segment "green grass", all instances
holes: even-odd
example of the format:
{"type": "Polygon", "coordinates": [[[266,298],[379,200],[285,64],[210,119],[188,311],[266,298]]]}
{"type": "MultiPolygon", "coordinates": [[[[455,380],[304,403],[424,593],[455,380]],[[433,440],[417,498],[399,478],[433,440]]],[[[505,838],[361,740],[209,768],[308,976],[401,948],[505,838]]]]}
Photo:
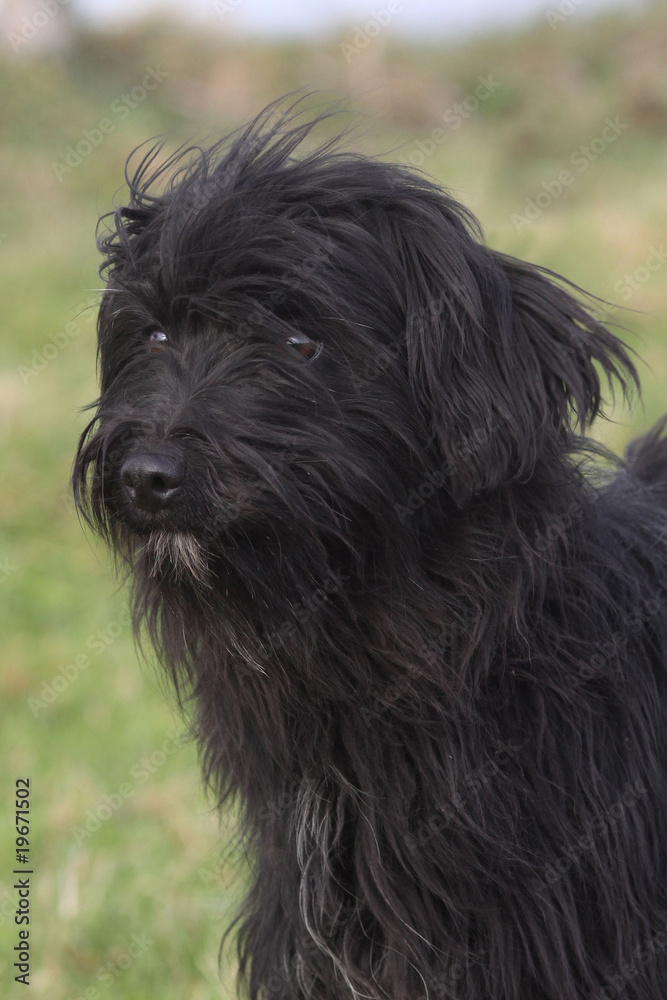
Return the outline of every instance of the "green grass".
{"type": "MultiPolygon", "coordinates": [[[[17,776],[32,780],[32,998],[194,998],[232,996],[233,961],[223,962],[221,990],[217,967],[218,942],[242,890],[243,873],[220,853],[227,839],[200,790],[196,753],[179,735],[185,731],[151,664],[139,666],[123,610],[125,598],[101,546],[82,531],[69,498],[68,481],[73,452],[85,419],[79,408],[95,396],[94,291],[99,286],[93,228],[121,183],[124,157],[135,144],[164,130],[174,129],[171,141],[218,131],[232,119],[293,85],[343,87],[346,78],[336,43],[309,50],[303,46],[203,48],[164,29],[116,38],[84,37],[69,61],[8,61],[0,71],[0,86],[9,93],[0,129],[1,261],[4,289],[0,301],[0,423],[3,455],[0,508],[0,591],[0,632],[4,640],[0,677],[3,766],[0,782],[0,979],[5,997],[26,995],[13,983],[13,786],[17,776]],[[169,67],[170,78],[61,182],[51,166],[86,128],[92,128],[145,65],[158,61],[169,67]],[[222,115],[215,74],[225,66],[237,73],[236,112],[222,115]],[[109,802],[116,805],[90,836],[80,836],[88,815],[109,802]],[[125,956],[135,934],[152,942],[128,966],[125,956]],[[141,764],[168,741],[169,751],[148,774],[141,764]],[[261,55],[263,78],[255,88],[242,75],[245,64],[251,77],[261,55]]],[[[667,222],[665,84],[653,64],[666,47],[664,22],[655,14],[647,22],[604,21],[600,30],[571,23],[561,29],[473,42],[457,51],[388,47],[382,77],[395,85],[391,116],[376,108],[372,89],[358,91],[357,105],[375,108],[364,148],[403,160],[437,128],[443,111],[472,91],[479,75],[496,72],[504,87],[422,164],[479,215],[492,246],[555,269],[599,296],[619,300],[618,283],[642,266],[664,238],[667,222]],[[619,114],[630,126],[532,224],[517,231],[511,218],[599,132],[606,117],[619,114]],[[628,75],[634,44],[647,54],[634,78],[628,75]],[[405,74],[413,73],[420,86],[408,105],[405,74]],[[642,96],[642,72],[654,100],[650,116],[642,96]]],[[[667,271],[665,265],[640,282],[627,303],[636,312],[615,314],[649,367],[644,369],[644,408],[599,426],[598,434],[617,450],[667,409],[667,271]]]]}

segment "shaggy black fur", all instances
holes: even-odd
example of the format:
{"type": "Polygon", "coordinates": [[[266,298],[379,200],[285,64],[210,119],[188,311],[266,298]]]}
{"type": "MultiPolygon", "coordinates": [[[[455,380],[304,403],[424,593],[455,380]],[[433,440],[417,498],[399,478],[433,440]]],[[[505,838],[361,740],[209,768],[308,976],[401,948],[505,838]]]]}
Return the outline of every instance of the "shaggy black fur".
{"type": "Polygon", "coordinates": [[[102,394],[79,448],[73,481],[82,510],[132,570],[137,625],[145,624],[183,699],[191,698],[206,777],[221,802],[237,795],[255,872],[238,931],[242,973],[251,996],[273,1000],[367,998],[462,1000],[663,1000],[667,994],[666,782],[667,626],[667,443],[660,428],[636,444],[613,472],[582,434],[601,406],[601,378],[632,388],[637,376],[625,348],[556,275],[488,249],[471,215],[433,183],[399,167],[325,146],[294,156],[312,126],[289,114],[275,125],[271,108],[229,142],[187,151],[158,167],[159,149],[150,151],[129,181],[131,197],[100,242],[108,284],[98,317],[102,394]]]}

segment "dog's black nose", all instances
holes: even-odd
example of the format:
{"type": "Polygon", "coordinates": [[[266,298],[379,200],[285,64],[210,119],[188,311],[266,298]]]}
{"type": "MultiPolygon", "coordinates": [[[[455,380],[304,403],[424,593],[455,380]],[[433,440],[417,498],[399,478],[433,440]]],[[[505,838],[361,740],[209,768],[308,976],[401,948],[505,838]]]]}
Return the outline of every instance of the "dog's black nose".
{"type": "Polygon", "coordinates": [[[146,452],[132,455],[123,464],[121,470],[121,482],[135,505],[147,511],[156,511],[165,507],[178,491],[185,478],[185,463],[183,459],[173,454],[151,453],[146,452]]]}

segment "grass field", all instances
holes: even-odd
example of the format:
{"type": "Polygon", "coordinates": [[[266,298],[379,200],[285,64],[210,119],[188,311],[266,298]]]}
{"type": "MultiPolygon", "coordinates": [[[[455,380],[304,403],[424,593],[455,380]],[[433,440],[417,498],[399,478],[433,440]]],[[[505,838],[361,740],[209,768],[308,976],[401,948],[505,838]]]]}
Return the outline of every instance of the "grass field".
{"type": "Polygon", "coordinates": [[[231,995],[234,962],[227,957],[218,973],[218,943],[243,887],[243,868],[221,854],[231,819],[224,818],[222,833],[200,790],[195,752],[152,664],[139,665],[127,622],[126,599],[99,544],[81,531],[67,488],[72,456],[85,419],[79,409],[95,396],[96,221],[121,185],[124,157],[138,142],[169,129],[170,143],[220,131],[290,87],[307,85],[349,93],[348,106],[366,111],[370,125],[360,141],[367,150],[418,165],[441,181],[478,214],[492,246],[553,268],[596,294],[629,308],[610,311],[643,358],[644,408],[600,426],[597,433],[616,449],[667,410],[667,258],[664,245],[667,220],[667,26],[656,11],[641,20],[608,19],[592,26],[576,20],[551,31],[543,24],[524,34],[475,41],[458,50],[370,45],[348,66],[336,39],[314,48],[217,47],[160,27],[116,37],[81,36],[68,56],[4,58],[0,76],[4,113],[0,129],[0,257],[4,285],[0,303],[0,425],[2,432],[2,478],[0,482],[0,632],[4,641],[0,673],[3,764],[0,781],[0,992],[12,998],[27,995],[14,980],[14,780],[29,775],[32,795],[31,993],[34,1000],[111,997],[127,1000],[200,1000],[231,995]],[[141,84],[148,66],[167,76],[139,101],[121,96],[141,84]],[[66,151],[97,129],[102,137],[78,163],[66,151]]]}

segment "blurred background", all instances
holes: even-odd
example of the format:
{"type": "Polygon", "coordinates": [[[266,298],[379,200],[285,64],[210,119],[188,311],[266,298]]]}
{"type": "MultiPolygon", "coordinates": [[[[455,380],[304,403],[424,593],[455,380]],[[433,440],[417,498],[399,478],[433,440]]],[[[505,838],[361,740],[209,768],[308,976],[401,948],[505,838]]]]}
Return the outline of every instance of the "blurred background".
{"type": "Polygon", "coordinates": [[[218,972],[218,942],[243,888],[244,864],[227,851],[233,816],[217,821],[200,791],[196,755],[151,663],[140,665],[131,639],[124,588],[114,578],[106,553],[80,527],[67,489],[72,456],[86,417],[80,408],[95,397],[96,220],[122,193],[124,159],[139,142],[166,132],[168,148],[186,140],[214,138],[256,114],[265,103],[299,87],[319,91],[315,104],[342,99],[342,120],[362,121],[356,146],[432,174],[480,217],[491,246],[555,269],[607,301],[606,318],[627,328],[627,341],[643,356],[644,409],[615,413],[596,433],[617,450],[667,408],[667,8],[663,3],[610,5],[602,0],[482,0],[466,5],[430,0],[283,2],[249,0],[143,3],[133,0],[8,0],[0,5],[0,421],[2,468],[0,483],[0,698],[2,754],[0,810],[0,987],[3,997],[27,995],[14,980],[14,781],[29,775],[32,793],[31,998],[57,1000],[116,998],[199,1000],[232,995],[233,957],[226,953],[218,972]]]}

